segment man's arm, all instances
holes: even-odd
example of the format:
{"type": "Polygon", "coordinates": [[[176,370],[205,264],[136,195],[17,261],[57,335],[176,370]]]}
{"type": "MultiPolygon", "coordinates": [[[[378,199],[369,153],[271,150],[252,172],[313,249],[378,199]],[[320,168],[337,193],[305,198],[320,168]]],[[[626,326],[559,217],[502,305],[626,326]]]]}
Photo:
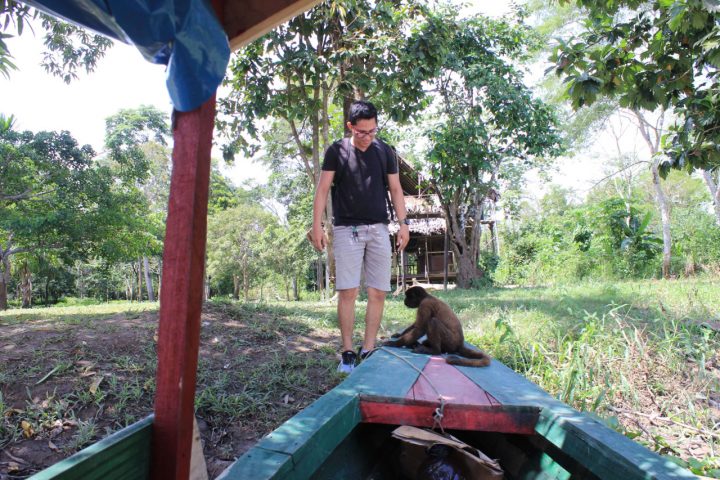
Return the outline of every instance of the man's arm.
{"type": "Polygon", "coordinates": [[[409,240],[409,226],[402,221],[407,218],[407,214],[404,200],[404,196],[399,178],[399,174],[388,174],[388,184],[394,209],[400,225],[397,240],[397,247],[401,252],[405,248],[409,240]]]}
{"type": "Polygon", "coordinates": [[[313,204],[312,244],[316,250],[323,251],[326,246],[326,239],[322,227],[322,221],[323,213],[326,207],[327,203],[328,194],[334,178],[335,171],[328,171],[322,170],[315,193],[313,204]]]}

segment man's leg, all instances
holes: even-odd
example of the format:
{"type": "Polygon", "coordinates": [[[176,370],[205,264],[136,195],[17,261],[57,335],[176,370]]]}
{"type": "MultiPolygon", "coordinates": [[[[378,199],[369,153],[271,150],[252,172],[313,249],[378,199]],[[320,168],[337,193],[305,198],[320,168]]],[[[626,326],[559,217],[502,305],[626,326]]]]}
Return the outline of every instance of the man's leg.
{"type": "Polygon", "coordinates": [[[353,351],[353,346],[352,338],[355,318],[355,302],[360,288],[350,288],[352,289],[338,290],[338,305],[337,310],[343,348],[342,351],[353,351]]]}
{"type": "Polygon", "coordinates": [[[359,291],[360,279],[364,250],[364,244],[359,241],[358,236],[354,233],[356,228],[347,226],[335,226],[333,243],[336,263],[336,288],[338,296],[338,303],[337,310],[343,348],[342,352],[353,351],[352,335],[354,326],[355,314],[355,303],[359,291]]]}
{"type": "Polygon", "coordinates": [[[364,263],[367,286],[368,299],[365,322],[366,323],[363,350],[369,351],[375,348],[375,343],[383,314],[386,292],[390,290],[391,272],[391,247],[389,233],[386,225],[382,224],[368,225],[368,240],[366,246],[364,263]]]}
{"type": "Polygon", "coordinates": [[[385,291],[370,287],[367,290],[368,297],[365,320],[365,333],[362,351],[370,351],[375,348],[375,343],[381,322],[386,294],[385,291]]]}

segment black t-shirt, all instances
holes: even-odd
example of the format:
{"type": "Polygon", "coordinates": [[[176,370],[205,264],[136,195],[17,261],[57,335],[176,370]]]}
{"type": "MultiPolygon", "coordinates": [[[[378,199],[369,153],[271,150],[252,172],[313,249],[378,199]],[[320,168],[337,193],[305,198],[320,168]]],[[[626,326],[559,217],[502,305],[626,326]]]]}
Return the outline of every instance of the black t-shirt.
{"type": "Polygon", "coordinates": [[[383,170],[388,174],[395,174],[399,172],[394,151],[384,142],[374,140],[365,152],[354,147],[348,140],[343,147],[343,140],[334,143],[327,149],[322,167],[323,171],[335,171],[332,190],[333,224],[339,226],[364,225],[376,223],[389,223],[386,195],[386,183],[383,179],[383,170]],[[381,155],[380,148],[386,149],[386,155],[381,155]],[[386,169],[381,163],[387,158],[386,169]],[[347,150],[343,155],[342,149],[347,150]]]}

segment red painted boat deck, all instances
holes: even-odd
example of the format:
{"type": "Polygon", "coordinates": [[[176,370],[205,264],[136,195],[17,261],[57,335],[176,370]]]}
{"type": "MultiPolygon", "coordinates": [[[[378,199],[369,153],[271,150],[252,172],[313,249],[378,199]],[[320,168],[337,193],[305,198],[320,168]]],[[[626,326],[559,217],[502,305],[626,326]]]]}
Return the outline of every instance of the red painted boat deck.
{"type": "Polygon", "coordinates": [[[447,364],[443,357],[431,357],[404,397],[360,396],[360,409],[363,422],[424,427],[437,427],[437,412],[441,404],[441,395],[443,405],[441,423],[442,428],[510,433],[533,434],[538,415],[537,409],[519,408],[515,406],[504,406],[494,397],[452,365],[447,364]]]}
{"type": "Polygon", "coordinates": [[[408,392],[405,398],[421,401],[437,402],[439,393],[447,403],[469,405],[500,406],[500,402],[464,375],[455,367],[446,363],[443,357],[430,357],[430,359],[423,370],[423,375],[419,375],[417,380],[408,392]]]}

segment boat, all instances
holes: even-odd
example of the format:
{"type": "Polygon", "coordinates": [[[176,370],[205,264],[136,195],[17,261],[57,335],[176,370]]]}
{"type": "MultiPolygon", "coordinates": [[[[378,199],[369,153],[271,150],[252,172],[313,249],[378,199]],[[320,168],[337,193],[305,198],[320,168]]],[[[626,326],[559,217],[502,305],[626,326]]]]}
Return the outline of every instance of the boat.
{"type": "Polygon", "coordinates": [[[392,464],[398,461],[398,440],[391,434],[398,426],[407,425],[448,433],[499,461],[506,479],[684,479],[697,477],[685,469],[611,429],[591,415],[577,411],[553,397],[536,385],[496,360],[484,368],[460,367],[447,364],[442,357],[415,354],[406,349],[382,347],[365,360],[339,385],[262,439],[219,476],[221,480],[261,479],[382,479],[399,478],[392,464]]]}

